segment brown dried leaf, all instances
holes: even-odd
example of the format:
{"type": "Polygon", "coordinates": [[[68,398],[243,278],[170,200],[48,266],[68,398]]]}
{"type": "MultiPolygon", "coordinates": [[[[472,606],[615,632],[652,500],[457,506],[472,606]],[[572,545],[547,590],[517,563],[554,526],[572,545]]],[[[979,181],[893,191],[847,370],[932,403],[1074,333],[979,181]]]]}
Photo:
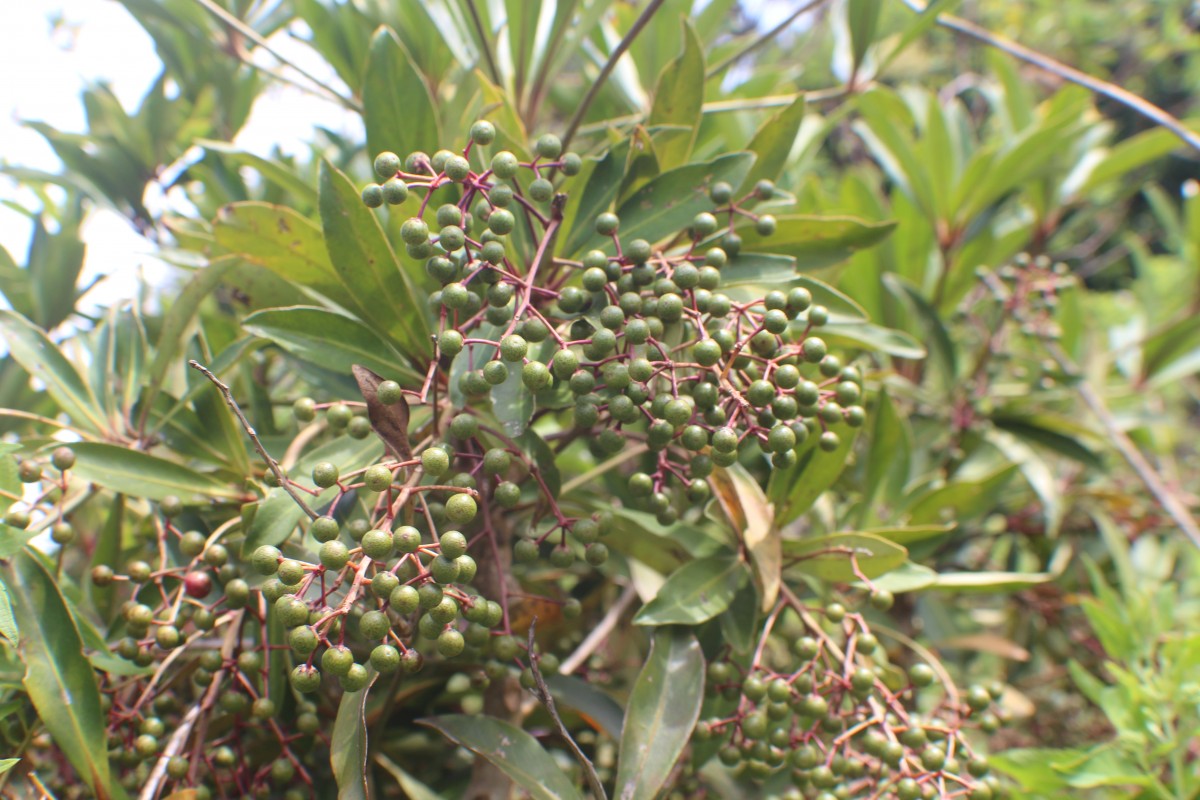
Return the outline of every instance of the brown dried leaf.
{"type": "Polygon", "coordinates": [[[735,465],[731,468],[714,470],[709,480],[718,501],[734,530],[742,540],[749,555],[755,584],[760,593],[762,610],[770,611],[777,599],[781,582],[782,558],[782,543],[780,533],[774,523],[774,510],[761,488],[741,466],[735,465]]]}
{"type": "Polygon", "coordinates": [[[379,400],[377,394],[378,387],[385,379],[368,368],[355,364],[352,371],[367,405],[368,417],[374,431],[399,459],[406,461],[412,459],[412,451],[408,436],[408,428],[410,416],[408,405],[403,397],[394,405],[386,405],[379,400]]]}

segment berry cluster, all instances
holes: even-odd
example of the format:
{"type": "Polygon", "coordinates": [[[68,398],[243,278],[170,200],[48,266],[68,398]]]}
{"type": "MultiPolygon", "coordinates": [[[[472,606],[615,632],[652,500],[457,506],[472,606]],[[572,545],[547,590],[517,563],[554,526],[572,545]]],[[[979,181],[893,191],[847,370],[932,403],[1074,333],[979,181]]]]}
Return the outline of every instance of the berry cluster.
{"type": "MultiPolygon", "coordinates": [[[[914,663],[905,673],[887,664],[886,654],[861,614],[849,612],[841,603],[832,602],[821,608],[781,607],[784,614],[793,614],[794,637],[771,636],[772,618],[752,664],[745,670],[732,660],[713,660],[708,667],[707,691],[733,705],[731,713],[700,721],[695,736],[700,741],[720,740],[719,761],[757,780],[787,770],[793,785],[780,798],[863,798],[991,800],[1004,790],[990,774],[987,759],[973,751],[964,734],[971,727],[993,732],[1000,722],[991,709],[1004,687],[971,686],[962,698],[948,682],[939,687],[939,673],[926,663],[914,663]],[[766,666],[763,650],[769,639],[773,647],[773,667],[766,666]]],[[[893,602],[887,591],[873,591],[870,604],[884,610],[893,602]]]]}

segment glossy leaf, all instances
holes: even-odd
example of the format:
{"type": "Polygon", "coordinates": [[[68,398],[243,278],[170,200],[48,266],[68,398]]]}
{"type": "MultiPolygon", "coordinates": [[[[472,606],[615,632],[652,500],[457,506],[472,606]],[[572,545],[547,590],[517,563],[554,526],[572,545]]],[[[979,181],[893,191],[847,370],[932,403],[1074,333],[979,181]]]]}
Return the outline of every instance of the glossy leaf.
{"type": "Polygon", "coordinates": [[[798,94],[793,102],[765,120],[755,133],[746,149],[756,154],[756,161],[743,182],[747,190],[760,180],[765,179],[773,181],[778,180],[796,142],[805,113],[806,103],[804,94],[798,94]]]}
{"type": "Polygon", "coordinates": [[[392,760],[382,753],[376,753],[373,759],[396,780],[404,796],[410,800],[442,800],[441,796],[408,773],[392,760]]]}
{"type": "Polygon", "coordinates": [[[754,581],[764,611],[773,607],[778,596],[781,579],[781,556],[780,533],[774,519],[774,511],[758,483],[738,464],[725,469],[715,470],[709,480],[717,500],[749,556],[754,581]]]}
{"type": "MultiPolygon", "coordinates": [[[[696,213],[713,210],[714,206],[707,193],[712,184],[723,180],[735,185],[745,177],[753,162],[754,156],[749,153],[731,153],[707,162],[686,165],[664,172],[641,188],[622,204],[617,212],[623,223],[619,232],[622,242],[642,238],[654,243],[674,235],[690,224],[696,213]]],[[[604,246],[604,239],[594,236],[589,247],[604,246]]]]}
{"type": "Polygon", "coordinates": [[[374,213],[363,205],[359,192],[349,178],[326,161],[322,161],[320,177],[320,208],[326,246],[331,261],[344,286],[355,298],[354,312],[364,322],[389,336],[398,349],[412,360],[418,363],[431,356],[432,347],[425,314],[410,307],[414,299],[420,297],[399,264],[374,213]],[[398,313],[403,308],[411,309],[406,313],[398,313]]]}
{"type": "Polygon", "coordinates": [[[98,433],[106,430],[105,416],[99,402],[78,371],[46,334],[23,317],[11,311],[0,310],[0,332],[11,357],[32,376],[43,383],[46,391],[77,426],[98,433]]]}
{"type": "Polygon", "coordinates": [[[842,472],[859,430],[841,424],[835,430],[839,437],[839,445],[835,450],[828,452],[817,446],[817,435],[811,435],[797,448],[798,462],[789,468],[772,470],[767,487],[767,497],[775,507],[776,523],[780,528],[793,521],[808,510],[821,494],[835,482],[842,472]]]}
{"type": "Polygon", "coordinates": [[[663,627],[656,632],[651,650],[631,692],[621,737],[613,800],[651,800],[656,797],[673,770],[690,737],[699,715],[703,700],[705,662],[699,644],[690,630],[680,627],[663,627]]]}
{"type": "Polygon", "coordinates": [[[430,154],[443,147],[438,109],[430,92],[428,80],[420,72],[394,32],[382,26],[373,34],[367,58],[363,91],[364,120],[366,129],[368,154],[372,160],[381,151],[397,151],[403,153],[421,150],[430,154]]]}
{"type": "Polygon", "coordinates": [[[545,678],[546,684],[559,705],[577,711],[594,727],[602,731],[615,741],[619,740],[624,718],[624,710],[611,696],[595,686],[577,677],[568,675],[550,675],[545,678]]]}
{"type": "Polygon", "coordinates": [[[576,254],[583,249],[585,244],[592,242],[595,236],[593,225],[596,217],[610,208],[618,193],[624,172],[625,157],[616,146],[608,150],[600,159],[585,168],[586,183],[581,178],[576,181],[577,190],[570,195],[564,214],[564,230],[569,231],[563,251],[568,256],[576,254]]]}
{"type": "Polygon", "coordinates": [[[796,268],[801,271],[820,269],[843,261],[859,250],[873,246],[886,238],[896,226],[895,222],[870,222],[853,217],[839,216],[820,216],[795,214],[778,216],[776,232],[768,236],[762,236],[749,224],[738,226],[737,231],[743,240],[742,251],[780,254],[796,258],[796,268]]]}
{"type": "Polygon", "coordinates": [[[853,69],[856,73],[863,64],[868,49],[875,41],[882,5],[881,0],[849,0],[846,12],[850,38],[853,69]]]}
{"type": "Polygon", "coordinates": [[[555,761],[535,738],[521,729],[497,719],[481,715],[444,715],[421,720],[417,723],[437,730],[454,743],[468,749],[485,758],[501,770],[536,800],[581,800],[582,796],[555,761]]]}
{"type": "Polygon", "coordinates": [[[19,641],[19,633],[8,589],[4,582],[0,578],[0,633],[8,642],[10,646],[16,646],[19,641]]]}
{"type": "Polygon", "coordinates": [[[339,374],[349,374],[351,364],[362,364],[377,372],[404,383],[420,385],[420,378],[405,359],[369,327],[345,314],[309,306],[295,306],[261,310],[243,319],[243,327],[249,332],[272,341],[300,360],[339,374]]]}
{"type": "Polygon", "coordinates": [[[961,521],[984,513],[991,508],[1008,481],[1019,468],[1018,464],[1010,464],[981,479],[954,481],[944,486],[927,492],[917,499],[909,510],[909,523],[915,525],[938,522],[944,513],[952,513],[953,517],[961,521]]]}
{"type": "Polygon", "coordinates": [[[99,798],[125,798],[125,793],[111,778],[106,743],[106,716],[102,710],[96,677],[84,653],[79,631],[54,578],[37,555],[22,551],[10,562],[7,582],[16,598],[15,611],[22,637],[21,646],[26,670],[23,684],[42,722],[80,776],[99,798]]]}
{"type": "Polygon", "coordinates": [[[377,676],[373,668],[367,666],[370,676],[367,686],[355,692],[342,692],[330,737],[330,761],[338,789],[338,800],[366,800],[369,796],[367,780],[367,725],[365,713],[368,693],[377,676]]]}
{"type": "Polygon", "coordinates": [[[353,294],[342,283],[328,256],[320,227],[306,217],[287,207],[258,202],[242,202],[222,206],[213,225],[213,235],[219,245],[245,261],[257,265],[311,290],[344,308],[352,308],[354,304],[353,294]]]}
{"type": "Polygon", "coordinates": [[[73,445],[77,460],[73,472],[79,477],[115,492],[156,500],[175,495],[186,503],[195,503],[213,499],[234,499],[240,496],[240,492],[214,477],[197,472],[181,464],[122,446],[99,442],[84,442],[73,445]]]}
{"type": "Polygon", "coordinates": [[[788,570],[800,572],[831,582],[851,582],[859,579],[854,566],[868,579],[880,576],[901,565],[907,560],[907,549],[879,536],[862,532],[832,534],[800,540],[785,540],[783,544],[784,562],[788,570]]]}
{"type": "Polygon", "coordinates": [[[699,131],[705,81],[705,61],[703,47],[693,27],[685,18],[683,25],[683,50],[677,58],[665,66],[658,79],[648,119],[648,126],[667,125],[683,128],[665,132],[656,137],[655,150],[660,168],[665,171],[686,164],[699,131]]]}
{"type": "Polygon", "coordinates": [[[749,574],[744,562],[732,554],[723,554],[691,561],[669,576],[654,599],[641,608],[634,618],[634,623],[641,625],[697,625],[710,619],[726,610],[749,574]]]}

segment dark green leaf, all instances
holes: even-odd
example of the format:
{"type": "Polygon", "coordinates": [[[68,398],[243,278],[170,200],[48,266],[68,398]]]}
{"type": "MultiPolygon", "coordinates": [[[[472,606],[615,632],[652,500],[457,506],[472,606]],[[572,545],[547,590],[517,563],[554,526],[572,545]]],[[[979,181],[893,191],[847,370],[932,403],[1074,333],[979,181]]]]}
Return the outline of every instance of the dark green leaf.
{"type": "Polygon", "coordinates": [[[857,72],[862,65],[868,49],[875,41],[881,9],[881,0],[850,0],[846,6],[847,20],[849,29],[853,70],[857,72]]]}
{"type": "Polygon", "coordinates": [[[100,703],[100,695],[95,675],[84,653],[79,631],[53,576],[36,555],[22,551],[10,562],[8,584],[16,596],[16,615],[22,635],[21,647],[26,668],[24,685],[41,721],[81,777],[99,798],[125,798],[125,792],[111,778],[106,742],[106,718],[100,703]]]}
{"type": "Polygon", "coordinates": [[[371,158],[383,151],[411,152],[421,150],[431,154],[443,146],[438,110],[430,91],[428,81],[420,72],[394,32],[382,26],[372,36],[363,85],[363,102],[368,151],[371,158]]]}
{"type": "Polygon", "coordinates": [[[213,235],[219,245],[245,261],[266,268],[279,276],[311,290],[344,308],[354,307],[353,294],[343,285],[328,256],[320,227],[304,216],[286,207],[257,202],[242,202],[222,206],[213,225],[213,235]]]}
{"type": "Polygon", "coordinates": [[[698,625],[725,611],[748,576],[748,570],[744,562],[731,553],[691,561],[669,576],[654,598],[641,609],[634,618],[634,623],[640,625],[698,625]]]}
{"type": "Polygon", "coordinates": [[[240,492],[214,477],[197,472],[181,464],[122,446],[99,442],[84,442],[73,445],[77,460],[73,472],[79,477],[116,492],[156,500],[175,494],[186,503],[197,503],[213,499],[234,499],[240,496],[240,492]]]}
{"type": "Polygon", "coordinates": [[[347,374],[352,364],[358,363],[401,383],[419,385],[421,379],[404,358],[370,328],[354,318],[341,313],[313,307],[295,306],[261,310],[243,319],[243,327],[249,332],[272,341],[297,358],[332,372],[347,374]]]}
{"type": "Polygon", "coordinates": [[[746,149],[756,154],[756,161],[744,181],[744,185],[748,188],[763,179],[778,181],[798,136],[805,109],[805,99],[803,94],[798,94],[794,101],[767,119],[760,127],[754,135],[746,149]]]}
{"type": "Polygon", "coordinates": [[[759,235],[752,224],[741,225],[736,229],[743,240],[742,251],[787,255],[796,259],[796,270],[803,271],[818,269],[838,263],[850,257],[855,251],[873,246],[887,237],[896,226],[895,222],[870,222],[853,217],[802,215],[783,215],[778,218],[776,231],[770,236],[759,235]]]}
{"type": "Polygon", "coordinates": [[[964,480],[952,482],[942,487],[928,491],[914,502],[909,511],[909,523],[915,525],[938,522],[944,513],[951,513],[953,518],[961,521],[984,513],[994,507],[994,503],[1009,480],[1020,467],[1016,464],[1010,464],[979,480],[964,480]]]}
{"type": "Polygon", "coordinates": [[[16,646],[19,642],[19,632],[13,612],[12,604],[7,587],[2,579],[0,579],[0,635],[7,639],[10,646],[16,646]]]}
{"type": "Polygon", "coordinates": [[[830,452],[818,448],[816,435],[809,436],[797,449],[798,459],[796,464],[788,468],[772,470],[767,487],[767,497],[775,505],[776,525],[782,527],[793,521],[808,510],[821,494],[835,482],[843,470],[859,429],[839,424],[834,430],[839,435],[839,446],[830,452]]]}
{"type": "Polygon", "coordinates": [[[558,704],[572,709],[584,715],[587,719],[615,741],[619,740],[623,724],[624,712],[620,705],[609,695],[587,682],[577,677],[564,675],[551,675],[546,677],[546,683],[558,704]]]}
{"type": "Polygon", "coordinates": [[[374,213],[363,204],[359,192],[349,178],[327,161],[322,161],[320,181],[320,207],[326,246],[330,259],[346,290],[353,294],[355,307],[351,309],[361,320],[389,336],[398,349],[416,363],[422,363],[432,355],[432,345],[421,298],[398,262],[374,213]]]}
{"type": "Polygon", "coordinates": [[[367,781],[367,727],[365,711],[368,692],[377,675],[372,667],[367,666],[370,678],[366,687],[355,692],[344,692],[341,697],[330,738],[330,761],[338,789],[338,800],[366,800],[369,796],[367,781]]]}
{"type": "Polygon", "coordinates": [[[594,221],[597,216],[607,210],[614,201],[620,188],[624,172],[625,154],[621,148],[613,147],[598,161],[590,163],[584,174],[575,180],[575,191],[571,192],[564,213],[563,229],[569,231],[563,251],[564,256],[572,256],[582,250],[586,244],[595,240],[594,221]],[[582,184],[582,191],[578,188],[582,184]]]}
{"type": "Polygon", "coordinates": [[[685,18],[683,24],[683,50],[677,58],[664,67],[658,79],[647,123],[652,127],[658,125],[679,126],[683,129],[668,130],[655,138],[655,150],[660,168],[665,171],[687,163],[699,129],[705,82],[705,61],[703,47],[693,27],[685,18]]]}
{"type": "Polygon", "coordinates": [[[78,427],[102,434],[106,429],[104,414],[99,402],[73,365],[43,332],[23,317],[11,311],[0,310],[0,330],[10,356],[32,376],[46,385],[46,391],[78,427]]]}
{"type": "Polygon", "coordinates": [[[907,549],[879,536],[863,532],[848,532],[798,540],[785,540],[783,544],[784,561],[787,569],[804,573],[829,582],[853,582],[859,577],[854,568],[855,563],[860,573],[869,579],[880,576],[901,565],[907,560],[907,549]]]}
{"type": "Polygon", "coordinates": [[[419,724],[435,729],[456,744],[467,748],[494,764],[536,800],[581,800],[582,796],[555,761],[534,737],[523,730],[495,718],[479,715],[444,715],[420,720],[419,724]]]}
{"type": "Polygon", "coordinates": [[[631,692],[621,738],[613,800],[650,800],[657,797],[688,742],[699,715],[704,695],[704,659],[699,644],[690,630],[683,627],[664,627],[657,630],[650,652],[631,692]]]}

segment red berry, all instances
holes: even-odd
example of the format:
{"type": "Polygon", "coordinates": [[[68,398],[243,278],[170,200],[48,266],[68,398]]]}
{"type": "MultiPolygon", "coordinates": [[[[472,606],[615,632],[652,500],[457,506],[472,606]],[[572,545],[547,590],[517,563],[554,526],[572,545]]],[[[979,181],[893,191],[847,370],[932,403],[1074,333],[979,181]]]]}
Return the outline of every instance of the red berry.
{"type": "Polygon", "coordinates": [[[212,586],[212,579],[206,572],[190,572],[184,578],[184,585],[186,593],[191,597],[199,599],[205,597],[210,593],[212,586]]]}

